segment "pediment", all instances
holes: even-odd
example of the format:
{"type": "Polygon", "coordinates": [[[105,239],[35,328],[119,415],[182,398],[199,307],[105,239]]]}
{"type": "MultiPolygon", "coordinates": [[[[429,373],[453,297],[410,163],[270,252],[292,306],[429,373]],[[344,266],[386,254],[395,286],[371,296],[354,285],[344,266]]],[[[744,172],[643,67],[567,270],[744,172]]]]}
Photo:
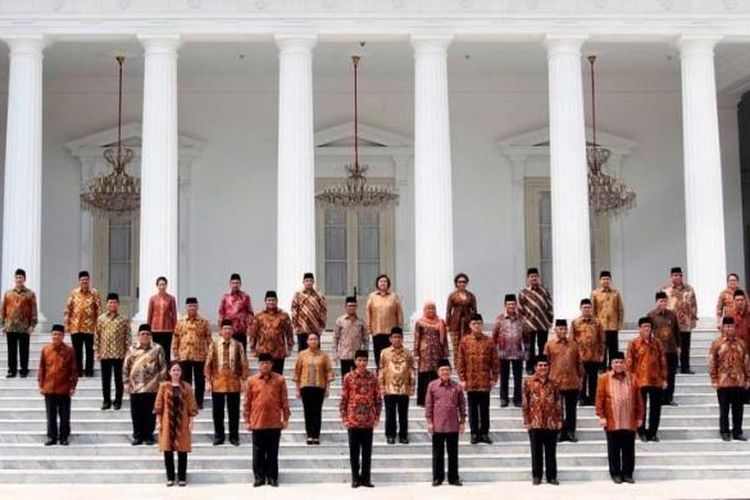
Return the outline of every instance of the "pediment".
{"type": "MultiPolygon", "coordinates": [[[[65,143],[65,146],[74,156],[81,157],[96,155],[100,154],[102,150],[117,144],[117,127],[112,127],[107,129],[92,133],[82,137],[65,143]]],[[[138,153],[142,143],[141,122],[132,122],[122,126],[122,140],[124,145],[133,149],[138,153]]],[[[194,156],[198,154],[202,149],[205,142],[180,133],[178,140],[179,148],[181,157],[194,156]]]]}
{"type": "MultiPolygon", "coordinates": [[[[527,156],[536,154],[549,155],[549,127],[543,127],[497,141],[498,146],[502,152],[509,156],[517,156],[522,155],[527,156]]],[[[613,154],[621,156],[626,156],[632,152],[636,145],[635,141],[605,131],[597,130],[597,143],[611,150],[613,154]]],[[[587,126],[586,131],[587,144],[591,145],[592,130],[587,126]]]]}
{"type": "MultiPolygon", "coordinates": [[[[411,147],[413,143],[412,138],[380,128],[365,124],[360,124],[358,128],[359,146],[366,148],[396,148],[411,147]]],[[[341,124],[318,131],[314,134],[314,143],[316,148],[352,147],[354,143],[354,124],[352,120],[341,124]]]]}

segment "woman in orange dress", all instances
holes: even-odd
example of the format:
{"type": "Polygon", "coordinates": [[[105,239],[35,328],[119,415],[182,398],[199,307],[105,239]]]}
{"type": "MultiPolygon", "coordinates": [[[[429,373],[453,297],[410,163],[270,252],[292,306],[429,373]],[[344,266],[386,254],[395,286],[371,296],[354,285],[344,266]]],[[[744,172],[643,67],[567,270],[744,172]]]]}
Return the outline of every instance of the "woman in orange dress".
{"type": "Polygon", "coordinates": [[[476,298],[474,294],[467,290],[469,279],[465,273],[458,273],[454,279],[455,291],[450,294],[447,301],[447,308],[445,317],[448,331],[450,335],[454,359],[454,366],[458,348],[461,338],[469,332],[469,319],[471,315],[477,312],[476,298]]]}

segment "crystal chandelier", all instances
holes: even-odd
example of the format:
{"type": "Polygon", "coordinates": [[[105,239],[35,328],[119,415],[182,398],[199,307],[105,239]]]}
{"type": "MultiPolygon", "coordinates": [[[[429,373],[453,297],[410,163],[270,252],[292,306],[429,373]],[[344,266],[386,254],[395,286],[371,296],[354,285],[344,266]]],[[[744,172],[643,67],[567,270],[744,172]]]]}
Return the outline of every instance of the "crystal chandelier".
{"type": "Polygon", "coordinates": [[[134,151],[129,148],[123,148],[122,143],[123,72],[124,56],[117,56],[119,85],[118,92],[118,112],[117,141],[116,145],[108,147],[103,153],[104,160],[113,167],[113,172],[95,177],[89,181],[80,194],[82,208],[92,213],[100,215],[125,215],[138,212],[140,204],[140,180],[126,172],[126,167],[134,156],[134,151]]]}
{"type": "Polygon", "coordinates": [[[592,141],[587,147],[588,180],[589,202],[590,206],[596,214],[618,215],[634,207],[636,202],[636,195],[634,191],[619,179],[612,175],[604,172],[603,168],[610,156],[610,150],[602,147],[596,142],[596,120],[594,64],[596,59],[596,55],[592,55],[588,57],[590,63],[591,75],[592,141]]]}
{"type": "Polygon", "coordinates": [[[322,191],[316,194],[315,198],[322,204],[334,207],[350,209],[367,208],[385,208],[398,203],[399,196],[390,186],[369,184],[365,175],[368,169],[367,165],[360,164],[359,159],[358,114],[358,68],[360,56],[354,55],[352,59],[354,74],[354,159],[353,163],[344,166],[347,176],[343,182],[325,187],[322,191]]]}

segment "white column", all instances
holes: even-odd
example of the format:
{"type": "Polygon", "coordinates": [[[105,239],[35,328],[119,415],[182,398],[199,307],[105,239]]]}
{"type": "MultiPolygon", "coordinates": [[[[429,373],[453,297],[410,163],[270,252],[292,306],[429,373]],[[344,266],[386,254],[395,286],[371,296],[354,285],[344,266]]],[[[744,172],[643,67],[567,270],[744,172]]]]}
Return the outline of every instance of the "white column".
{"type": "Polygon", "coordinates": [[[591,269],[589,211],[587,179],[586,147],[581,62],[581,47],[584,37],[548,37],[546,41],[548,57],[550,145],[550,167],[553,275],[554,284],[553,295],[556,317],[570,319],[578,315],[580,298],[589,297],[591,290],[591,269]]]}
{"type": "Polygon", "coordinates": [[[171,290],[178,291],[178,122],[177,99],[177,51],[181,41],[178,36],[138,37],[145,48],[142,132],[139,290],[137,321],[145,318],[149,296],[154,288],[156,278],[161,275],[168,278],[171,290]]]}
{"type": "Polygon", "coordinates": [[[717,38],[684,37],[679,41],[682,81],[682,103],[686,232],[687,278],[695,289],[698,301],[698,318],[715,323],[715,298],[725,286],[726,266],[724,211],[714,59],[714,48],[717,38]]]}
{"type": "Polygon", "coordinates": [[[447,64],[447,50],[452,37],[431,37],[411,36],[415,62],[415,150],[414,173],[415,196],[414,201],[415,225],[415,309],[420,312],[425,300],[434,300],[441,308],[453,287],[454,258],[453,249],[452,174],[447,64]]]}
{"type": "Polygon", "coordinates": [[[301,286],[302,274],[315,271],[315,262],[314,140],[312,66],[312,51],[316,41],[316,36],[275,36],[279,52],[278,172],[277,203],[277,291],[281,308],[289,308],[295,290],[301,286]]]}
{"type": "Polygon", "coordinates": [[[5,160],[5,172],[2,253],[2,288],[12,287],[14,270],[22,267],[27,273],[27,286],[37,293],[40,322],[44,320],[41,310],[41,227],[42,205],[42,143],[43,57],[44,41],[41,36],[5,39],[10,48],[5,160]]]}

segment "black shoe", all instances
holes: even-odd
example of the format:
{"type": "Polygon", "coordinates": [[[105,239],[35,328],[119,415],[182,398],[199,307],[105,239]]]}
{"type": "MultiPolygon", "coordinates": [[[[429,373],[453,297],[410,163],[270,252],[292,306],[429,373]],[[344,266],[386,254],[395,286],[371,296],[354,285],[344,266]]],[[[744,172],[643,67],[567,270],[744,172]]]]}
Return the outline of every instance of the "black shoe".
{"type": "Polygon", "coordinates": [[[722,441],[727,441],[725,442],[731,441],[731,437],[729,433],[720,433],[720,438],[721,436],[722,441]]]}
{"type": "Polygon", "coordinates": [[[351,487],[353,488],[357,488],[361,485],[360,484],[357,480],[353,480],[351,483],[351,487]]]}
{"type": "Polygon", "coordinates": [[[234,446],[238,446],[240,445],[240,441],[238,437],[234,437],[229,439],[230,444],[231,444],[234,446]]]}
{"type": "Polygon", "coordinates": [[[642,442],[646,442],[649,441],[648,436],[643,432],[639,432],[638,435],[639,437],[642,442]]]}
{"type": "Polygon", "coordinates": [[[470,441],[471,444],[478,444],[479,442],[479,437],[475,434],[471,434],[470,441]]]}
{"type": "Polygon", "coordinates": [[[85,371],[85,376],[91,378],[95,377],[94,376],[94,372],[92,371],[87,371],[86,373],[85,371]]]}
{"type": "Polygon", "coordinates": [[[120,402],[114,402],[112,406],[114,410],[120,410],[122,406],[122,403],[120,402]]]}
{"type": "Polygon", "coordinates": [[[203,410],[203,404],[199,404],[198,407],[199,410],[203,410]]]}
{"type": "Polygon", "coordinates": [[[216,446],[224,444],[224,438],[214,438],[213,442],[213,446],[216,446]]]}
{"type": "Polygon", "coordinates": [[[493,442],[491,438],[490,438],[488,434],[483,434],[485,435],[481,436],[481,441],[485,443],[486,444],[493,444],[493,442]]]}
{"type": "Polygon", "coordinates": [[[678,406],[678,403],[675,401],[673,400],[667,403],[670,406],[678,406]]]}
{"type": "Polygon", "coordinates": [[[399,438],[399,443],[402,444],[409,444],[409,439],[406,437],[402,438],[399,438]]]}
{"type": "Polygon", "coordinates": [[[178,483],[178,487],[185,487],[186,485],[186,480],[179,480],[178,483]]]}
{"type": "Polygon", "coordinates": [[[533,485],[537,485],[541,484],[541,478],[535,477],[532,478],[532,483],[533,485]]]}
{"type": "Polygon", "coordinates": [[[464,485],[460,479],[457,479],[453,481],[449,481],[449,484],[453,486],[457,486],[459,487],[464,485]]]}
{"type": "Polygon", "coordinates": [[[279,485],[278,480],[276,479],[269,479],[266,483],[272,487],[278,487],[279,485]]]}
{"type": "Polygon", "coordinates": [[[373,482],[367,481],[360,481],[360,485],[364,487],[370,488],[374,488],[374,484],[371,483],[373,482]]]}
{"type": "Polygon", "coordinates": [[[175,481],[173,480],[169,480],[166,482],[166,486],[169,487],[173,487],[175,485],[175,481]]]}
{"type": "Polygon", "coordinates": [[[133,446],[137,446],[143,444],[143,440],[139,438],[133,438],[131,441],[131,445],[133,446]]]}
{"type": "Polygon", "coordinates": [[[104,402],[101,407],[101,410],[106,410],[110,409],[112,405],[111,402],[104,402]]]}
{"type": "Polygon", "coordinates": [[[69,441],[68,438],[61,438],[59,442],[60,445],[63,446],[67,446],[69,445],[69,441]]]}
{"type": "Polygon", "coordinates": [[[571,432],[571,433],[568,434],[568,440],[573,443],[578,442],[578,439],[575,434],[571,432]]]}
{"type": "Polygon", "coordinates": [[[649,438],[649,441],[656,442],[660,442],[660,440],[658,436],[656,435],[654,435],[649,438]]]}
{"type": "Polygon", "coordinates": [[[432,486],[435,487],[442,485],[443,480],[438,480],[436,479],[432,481],[432,486]]]}
{"type": "Polygon", "coordinates": [[[547,482],[548,484],[555,485],[559,485],[559,481],[555,478],[556,479],[548,479],[547,482]]]}
{"type": "Polygon", "coordinates": [[[57,445],[57,440],[53,438],[49,438],[45,441],[44,445],[47,446],[57,445]]]}
{"type": "Polygon", "coordinates": [[[20,378],[27,378],[29,373],[28,370],[24,370],[20,371],[20,378]]]}
{"type": "Polygon", "coordinates": [[[265,478],[256,478],[253,485],[254,487],[258,487],[262,486],[266,484],[265,478]]]}
{"type": "Polygon", "coordinates": [[[387,437],[387,444],[392,445],[393,443],[394,445],[396,441],[394,437],[387,437]]]}
{"type": "Polygon", "coordinates": [[[739,433],[741,434],[734,434],[732,437],[732,439],[739,441],[748,441],[748,437],[747,439],[743,434],[739,433]]]}
{"type": "Polygon", "coordinates": [[[14,372],[9,372],[6,374],[6,378],[14,378],[16,377],[16,373],[14,372]]]}
{"type": "Polygon", "coordinates": [[[306,440],[306,445],[313,445],[313,439],[309,437],[307,437],[306,440]]]}
{"type": "Polygon", "coordinates": [[[624,477],[623,480],[623,482],[631,484],[634,484],[635,482],[633,478],[631,477],[624,477]]]}
{"type": "Polygon", "coordinates": [[[558,442],[562,442],[569,441],[569,436],[565,433],[560,433],[558,436],[558,442]]]}
{"type": "Polygon", "coordinates": [[[619,476],[615,475],[616,476],[612,476],[612,481],[616,484],[620,484],[623,482],[623,478],[619,476]]]}
{"type": "Polygon", "coordinates": [[[514,401],[513,404],[514,407],[519,408],[523,405],[521,404],[523,403],[514,401]]]}
{"type": "Polygon", "coordinates": [[[683,370],[682,369],[681,374],[691,374],[689,375],[695,374],[695,371],[691,370],[683,370]]]}
{"type": "Polygon", "coordinates": [[[144,444],[148,445],[149,446],[153,446],[155,443],[155,441],[152,436],[151,438],[144,439],[144,444]]]}
{"type": "Polygon", "coordinates": [[[508,407],[509,405],[509,401],[504,399],[501,399],[500,406],[503,407],[508,407]]]}
{"type": "Polygon", "coordinates": [[[314,438],[313,440],[313,444],[316,445],[320,445],[321,443],[319,438],[314,438]]]}

